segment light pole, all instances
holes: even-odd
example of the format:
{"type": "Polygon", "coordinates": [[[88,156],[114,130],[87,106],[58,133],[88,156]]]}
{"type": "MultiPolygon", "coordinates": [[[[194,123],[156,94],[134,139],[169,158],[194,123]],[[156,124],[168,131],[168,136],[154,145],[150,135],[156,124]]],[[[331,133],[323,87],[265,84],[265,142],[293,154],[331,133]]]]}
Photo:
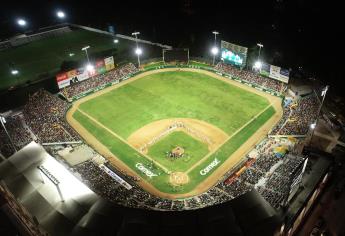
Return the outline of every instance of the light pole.
{"type": "Polygon", "coordinates": [[[138,68],[140,68],[140,55],[142,54],[142,50],[138,47],[138,40],[137,35],[141,34],[139,33],[141,32],[133,32],[132,35],[134,35],[136,39],[136,48],[135,53],[137,54],[138,62],[138,68]]]}
{"type": "Polygon", "coordinates": [[[260,59],[260,55],[261,49],[263,46],[263,44],[259,43],[257,43],[257,46],[259,46],[259,50],[258,59],[257,58],[258,62],[260,59]]]}
{"type": "Polygon", "coordinates": [[[216,38],[219,33],[220,32],[215,31],[211,32],[214,34],[214,45],[211,52],[212,52],[213,56],[213,66],[215,63],[215,57],[218,52],[218,48],[216,46],[216,38]]]}
{"type": "Polygon", "coordinates": [[[319,119],[319,114],[320,116],[321,111],[326,95],[327,92],[329,88],[329,85],[325,85],[327,86],[322,90],[321,97],[322,95],[322,100],[318,110],[317,115],[315,121],[315,122],[310,125],[311,131],[310,139],[309,140],[308,145],[310,145],[313,135],[319,119]]]}
{"type": "Polygon", "coordinates": [[[4,129],[7,136],[10,141],[11,144],[14,150],[17,152],[17,150],[7,130],[5,126],[6,121],[4,117],[0,115],[0,122],[3,128],[4,129]]]}
{"type": "Polygon", "coordinates": [[[88,63],[89,65],[90,63],[87,50],[88,48],[89,50],[90,46],[86,46],[84,47],[80,50],[85,51],[88,63]]]}
{"type": "Polygon", "coordinates": [[[259,52],[257,60],[254,64],[254,69],[258,71],[259,72],[260,72],[262,65],[261,61],[260,60],[260,55],[261,49],[263,46],[263,44],[259,43],[257,43],[257,46],[259,46],[259,52]]]}

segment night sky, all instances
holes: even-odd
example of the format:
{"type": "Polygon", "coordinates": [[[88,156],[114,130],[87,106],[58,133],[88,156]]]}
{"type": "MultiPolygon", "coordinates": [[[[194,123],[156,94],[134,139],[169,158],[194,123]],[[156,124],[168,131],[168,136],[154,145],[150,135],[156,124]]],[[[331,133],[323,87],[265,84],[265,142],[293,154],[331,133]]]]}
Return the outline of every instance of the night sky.
{"type": "Polygon", "coordinates": [[[33,4],[27,1],[21,4],[17,1],[2,4],[0,10],[0,38],[4,39],[14,35],[20,31],[15,23],[15,18],[21,16],[29,21],[28,30],[58,23],[54,15],[57,8],[65,11],[68,16],[67,22],[107,29],[107,25],[113,25],[116,33],[129,34],[135,30],[142,32],[140,38],[159,42],[177,47],[189,47],[193,56],[202,56],[213,41],[212,30],[220,31],[219,39],[235,43],[254,49],[257,42],[265,44],[261,54],[264,61],[282,67],[296,69],[301,66],[307,73],[323,80],[332,85],[339,84],[344,77],[342,73],[342,61],[344,46],[344,14],[340,3],[332,3],[328,1],[320,2],[309,0],[243,1],[217,0],[204,1],[188,0],[134,1],[127,0],[121,1],[110,1],[98,0],[93,3],[84,1],[37,1],[33,4]]]}

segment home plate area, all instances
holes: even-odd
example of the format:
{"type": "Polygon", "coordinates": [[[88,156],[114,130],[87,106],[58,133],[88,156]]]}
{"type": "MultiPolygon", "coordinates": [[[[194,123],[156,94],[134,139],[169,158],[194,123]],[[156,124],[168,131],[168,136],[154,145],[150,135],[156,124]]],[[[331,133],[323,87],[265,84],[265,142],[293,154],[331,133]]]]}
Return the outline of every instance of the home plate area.
{"type": "Polygon", "coordinates": [[[182,172],[174,172],[170,174],[170,180],[169,178],[170,183],[174,186],[180,186],[188,183],[189,182],[189,178],[188,175],[182,172]]]}

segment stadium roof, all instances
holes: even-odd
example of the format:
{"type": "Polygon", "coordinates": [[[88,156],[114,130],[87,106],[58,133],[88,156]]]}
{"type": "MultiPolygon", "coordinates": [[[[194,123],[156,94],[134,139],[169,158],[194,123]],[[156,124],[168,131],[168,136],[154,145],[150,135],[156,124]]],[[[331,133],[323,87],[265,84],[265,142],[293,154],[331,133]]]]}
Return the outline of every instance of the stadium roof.
{"type": "Polygon", "coordinates": [[[42,146],[32,142],[8,159],[0,163],[0,177],[18,200],[32,215],[36,217],[41,227],[52,235],[178,235],[272,235],[282,222],[276,212],[255,190],[247,193],[229,202],[198,210],[169,212],[127,208],[110,203],[94,193],[84,185],[46,152],[42,146]],[[43,184],[41,174],[36,166],[44,165],[61,183],[61,190],[66,202],[62,202],[54,185],[46,179],[43,184]],[[66,185],[66,181],[73,184],[73,189],[66,185]],[[79,189],[77,194],[74,189],[79,189]]]}

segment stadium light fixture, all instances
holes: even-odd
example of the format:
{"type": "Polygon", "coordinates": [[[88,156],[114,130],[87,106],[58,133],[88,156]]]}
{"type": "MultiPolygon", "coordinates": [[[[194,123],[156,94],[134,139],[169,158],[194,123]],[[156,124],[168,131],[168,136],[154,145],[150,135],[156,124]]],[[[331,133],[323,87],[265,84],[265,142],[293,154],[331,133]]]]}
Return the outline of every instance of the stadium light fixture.
{"type": "Polygon", "coordinates": [[[94,66],[92,64],[88,63],[86,66],[86,70],[90,72],[94,71],[94,66]]]}
{"type": "Polygon", "coordinates": [[[135,52],[137,55],[141,55],[142,53],[142,49],[140,48],[136,48],[135,52]]]}
{"type": "Polygon", "coordinates": [[[259,62],[261,49],[263,46],[263,44],[259,43],[257,43],[258,48],[259,46],[259,52],[257,61],[258,60],[259,62]]]}
{"type": "Polygon", "coordinates": [[[69,53],[70,58],[71,57],[75,55],[74,53],[69,53]]]}
{"type": "Polygon", "coordinates": [[[11,72],[12,75],[16,75],[20,72],[18,70],[14,69],[12,69],[11,72]]]}
{"type": "Polygon", "coordinates": [[[22,27],[26,26],[27,24],[26,20],[25,20],[21,18],[19,19],[17,19],[17,24],[22,27]]]}
{"type": "Polygon", "coordinates": [[[213,55],[217,55],[219,51],[217,47],[213,47],[211,50],[211,51],[213,55]]]}
{"type": "Polygon", "coordinates": [[[312,123],[310,126],[311,129],[315,129],[316,125],[316,123],[312,123]]]}
{"type": "Polygon", "coordinates": [[[113,41],[116,45],[119,41],[118,39],[114,39],[113,41]]]}
{"type": "Polygon", "coordinates": [[[89,50],[90,46],[86,46],[84,47],[80,50],[85,51],[88,63],[89,65],[90,63],[89,58],[87,50],[88,48],[89,50]]]}
{"type": "Polygon", "coordinates": [[[57,17],[61,19],[64,19],[66,16],[64,12],[60,10],[56,12],[57,17]]]}
{"type": "Polygon", "coordinates": [[[216,38],[219,33],[220,32],[215,31],[211,32],[214,34],[214,45],[212,49],[211,50],[211,51],[213,55],[213,66],[215,63],[215,57],[218,52],[218,48],[216,46],[216,38]]]}
{"type": "Polygon", "coordinates": [[[262,66],[262,62],[258,60],[258,62],[257,60],[254,64],[254,67],[255,69],[260,70],[262,66]]]}
{"type": "Polygon", "coordinates": [[[136,36],[140,34],[140,32],[133,32],[132,35],[134,35],[136,40],[135,39],[136,43],[136,48],[135,53],[137,54],[138,62],[138,67],[140,67],[140,55],[142,54],[142,50],[138,47],[138,36],[136,36]]]}

